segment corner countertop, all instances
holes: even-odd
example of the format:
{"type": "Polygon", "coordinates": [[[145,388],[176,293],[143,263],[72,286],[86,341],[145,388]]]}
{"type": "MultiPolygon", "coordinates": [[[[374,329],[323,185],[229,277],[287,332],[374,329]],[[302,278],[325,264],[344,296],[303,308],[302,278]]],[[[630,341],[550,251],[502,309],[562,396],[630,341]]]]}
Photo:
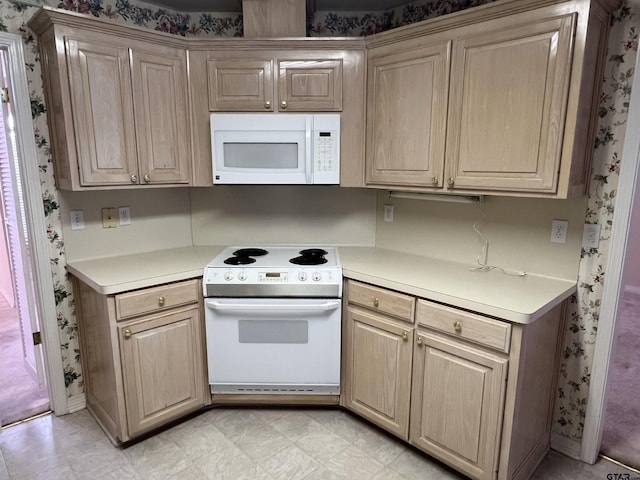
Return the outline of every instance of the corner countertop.
{"type": "MultiPolygon", "coordinates": [[[[529,274],[522,277],[507,275],[496,270],[488,272],[471,271],[469,265],[371,247],[338,247],[344,277],[376,285],[464,309],[522,324],[531,323],[560,303],[576,291],[576,281],[529,274]]],[[[68,262],[67,268],[69,272],[101,294],[108,295],[202,276],[205,265],[222,250],[225,246],[193,246],[129,255],[68,262]]]]}

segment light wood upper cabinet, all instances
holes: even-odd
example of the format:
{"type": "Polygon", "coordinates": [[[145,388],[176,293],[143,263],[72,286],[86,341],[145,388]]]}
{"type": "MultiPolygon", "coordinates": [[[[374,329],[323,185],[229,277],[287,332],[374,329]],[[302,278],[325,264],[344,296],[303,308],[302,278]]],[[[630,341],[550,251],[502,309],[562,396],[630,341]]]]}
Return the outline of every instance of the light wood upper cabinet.
{"type": "Polygon", "coordinates": [[[403,47],[371,49],[368,53],[368,69],[366,170],[366,180],[368,184],[419,186],[428,187],[442,187],[443,177],[449,71],[449,58],[450,42],[446,42],[402,52],[403,47]]]}
{"type": "Polygon", "coordinates": [[[133,93],[140,182],[148,184],[186,184],[190,183],[191,167],[191,153],[189,135],[189,118],[186,69],[186,54],[184,50],[173,49],[168,51],[164,48],[157,52],[131,49],[131,58],[133,69],[133,93]]]}
{"type": "Polygon", "coordinates": [[[128,48],[116,46],[106,42],[95,43],[68,37],[65,42],[68,56],[68,69],[72,111],[75,130],[77,154],[82,160],[79,164],[79,184],[86,186],[118,183],[129,184],[131,175],[137,173],[136,146],[132,90],[128,48]]]}
{"type": "Polygon", "coordinates": [[[554,193],[557,188],[570,77],[574,35],[577,15],[571,14],[565,16],[525,23],[525,16],[520,15],[508,29],[499,29],[491,22],[484,23],[481,31],[454,42],[451,72],[451,91],[448,120],[447,157],[449,187],[468,189],[488,189],[554,193]]]}
{"type": "Polygon", "coordinates": [[[273,98],[274,89],[273,68],[273,60],[230,59],[225,60],[211,59],[208,63],[209,111],[274,111],[273,98]]]}
{"type": "Polygon", "coordinates": [[[192,176],[192,166],[186,48],[145,39],[145,35],[127,28],[57,12],[42,10],[29,22],[39,38],[55,174],[58,188],[72,190],[97,189],[151,185],[190,185],[192,176]]]}
{"type": "Polygon", "coordinates": [[[255,55],[259,58],[232,58],[226,59],[210,58],[208,64],[209,107],[211,111],[252,111],[307,112],[342,111],[342,59],[338,58],[305,58],[297,60],[287,58],[286,52],[283,57],[255,55]]]}
{"type": "Polygon", "coordinates": [[[504,397],[508,360],[469,346],[419,329],[416,333],[416,346],[414,350],[410,442],[474,479],[492,480],[497,467],[504,406],[504,397]]]}

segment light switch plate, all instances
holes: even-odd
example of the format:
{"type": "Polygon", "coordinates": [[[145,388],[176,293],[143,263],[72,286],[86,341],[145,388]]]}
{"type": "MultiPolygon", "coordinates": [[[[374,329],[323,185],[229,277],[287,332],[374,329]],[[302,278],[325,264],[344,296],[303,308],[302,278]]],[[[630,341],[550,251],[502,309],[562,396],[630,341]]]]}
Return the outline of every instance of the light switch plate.
{"type": "Polygon", "coordinates": [[[73,230],[81,230],[85,228],[84,219],[84,214],[83,210],[72,210],[68,213],[70,213],[71,228],[73,230]]]}
{"type": "Polygon", "coordinates": [[[392,205],[386,204],[388,205],[384,205],[384,209],[383,218],[384,222],[393,222],[394,220],[394,206],[392,205]]]}
{"type": "Polygon", "coordinates": [[[118,209],[109,207],[107,208],[102,208],[102,222],[103,228],[116,228],[118,225],[118,209]]]}
{"type": "Polygon", "coordinates": [[[119,207],[118,212],[119,210],[119,224],[122,226],[130,225],[131,223],[130,207],[119,207]]]}
{"type": "Polygon", "coordinates": [[[599,247],[600,235],[601,228],[600,224],[584,224],[582,244],[582,247],[586,249],[597,248],[599,247]]]}

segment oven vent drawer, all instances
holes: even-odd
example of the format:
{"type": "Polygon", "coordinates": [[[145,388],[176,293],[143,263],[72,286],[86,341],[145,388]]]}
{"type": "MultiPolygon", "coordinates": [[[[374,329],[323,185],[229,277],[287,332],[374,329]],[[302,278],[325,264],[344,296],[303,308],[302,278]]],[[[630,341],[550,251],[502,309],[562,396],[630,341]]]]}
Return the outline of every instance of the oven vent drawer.
{"type": "Polygon", "coordinates": [[[340,395],[340,390],[339,385],[214,385],[211,385],[211,394],[258,394],[263,395],[267,394],[286,395],[340,395]]]}

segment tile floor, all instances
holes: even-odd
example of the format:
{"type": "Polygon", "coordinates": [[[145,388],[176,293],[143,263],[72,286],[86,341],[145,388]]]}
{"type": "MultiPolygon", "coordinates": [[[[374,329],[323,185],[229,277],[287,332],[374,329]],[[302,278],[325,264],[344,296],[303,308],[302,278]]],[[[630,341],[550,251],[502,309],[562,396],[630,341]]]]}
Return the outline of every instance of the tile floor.
{"type": "MultiPolygon", "coordinates": [[[[441,480],[465,478],[348,413],[334,409],[265,409],[220,408],[211,410],[126,448],[115,448],[109,441],[86,410],[62,417],[46,416],[0,431],[0,479],[45,479],[49,480],[100,479],[126,480],[131,479],[210,479],[223,480],[259,479],[306,480],[329,479],[404,480],[408,479],[441,480]]],[[[594,467],[574,461],[555,452],[551,452],[535,474],[534,479],[573,480],[607,479],[607,473],[630,473],[628,480],[639,476],[601,459],[594,467]]]]}

